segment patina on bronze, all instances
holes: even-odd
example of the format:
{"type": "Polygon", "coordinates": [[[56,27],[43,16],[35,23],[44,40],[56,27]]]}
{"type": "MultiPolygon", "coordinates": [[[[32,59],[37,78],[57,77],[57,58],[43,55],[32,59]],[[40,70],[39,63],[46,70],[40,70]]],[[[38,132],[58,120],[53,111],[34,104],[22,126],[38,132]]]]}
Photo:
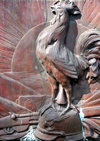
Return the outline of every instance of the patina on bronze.
{"type": "Polygon", "coordinates": [[[51,7],[54,18],[50,22],[37,25],[38,18],[41,24],[41,17],[43,18],[43,2],[47,9],[47,3],[50,4],[48,0],[46,4],[44,1],[15,1],[16,10],[12,8],[13,2],[1,0],[0,5],[2,15],[0,27],[0,73],[0,93],[1,91],[0,100],[0,140],[14,140],[22,137],[28,133],[30,126],[35,130],[34,135],[38,138],[45,141],[50,140],[61,141],[72,140],[81,140],[90,137],[97,139],[100,135],[100,31],[99,16],[100,12],[99,10],[100,2],[95,0],[91,1],[86,0],[78,1],[78,7],[74,2],[67,0],[56,1],[51,7]],[[35,4],[41,7],[41,12],[39,12],[40,9],[35,9],[38,14],[39,15],[31,20],[27,19],[30,13],[32,19],[34,13],[33,7],[28,9],[25,5],[27,2],[27,7],[30,2],[32,7],[35,4]],[[18,8],[16,4],[22,5],[23,9],[25,8],[25,12],[27,18],[23,22],[21,15],[23,15],[23,10],[18,13],[18,8]],[[51,97],[51,86],[52,84],[52,100],[51,97]],[[50,86],[49,80],[51,84],[50,86]]]}
{"type": "Polygon", "coordinates": [[[54,17],[51,21],[51,24],[40,33],[37,40],[37,47],[36,52],[39,59],[44,68],[49,75],[49,79],[52,85],[52,105],[54,109],[55,107],[54,105],[55,101],[55,97],[58,104],[66,104],[64,97],[62,94],[63,93],[67,94],[66,95],[67,101],[68,102],[67,106],[62,113],[63,114],[69,110],[71,108],[73,108],[77,113],[77,110],[71,101],[72,91],[72,82],[78,80],[83,75],[84,71],[85,70],[89,68],[89,73],[87,74],[87,78],[92,79],[96,78],[98,75],[98,70],[94,75],[94,71],[97,70],[98,66],[98,61],[95,60],[100,58],[98,54],[97,56],[98,47],[94,44],[99,40],[98,37],[100,36],[98,32],[95,30],[91,30],[86,32],[81,35],[76,46],[76,54],[72,53],[67,47],[65,43],[66,38],[66,34],[68,27],[69,19],[69,15],[72,14],[76,15],[81,13],[77,7],[74,2],[66,1],[60,1],[55,2],[53,6],[51,6],[52,12],[55,16],[54,17]],[[88,66],[93,64],[96,63],[96,67],[88,66]],[[61,93],[59,93],[60,97],[59,99],[59,95],[56,99],[57,94],[58,95],[58,91],[61,91],[61,93]],[[95,62],[92,61],[94,60],[95,62]]]}
{"type": "Polygon", "coordinates": [[[62,111],[55,112],[55,111],[52,107],[48,109],[44,112],[44,110],[46,107],[44,106],[41,111],[41,113],[39,120],[39,123],[34,134],[37,138],[44,140],[48,140],[49,141],[53,140],[57,138],[66,137],[67,140],[79,140],[83,138],[82,127],[80,116],[73,110],[69,110],[67,113],[67,114],[60,116],[62,115],[60,115],[62,111]],[[42,114],[43,111],[44,114],[42,114]]]}
{"type": "MultiPolygon", "coordinates": [[[[65,44],[66,36],[66,32],[68,27],[69,19],[69,14],[73,14],[76,15],[81,13],[74,2],[67,1],[63,1],[63,0],[60,2],[61,1],[56,1],[52,7],[51,5],[52,12],[55,16],[54,17],[51,21],[51,24],[40,33],[37,40],[37,47],[36,52],[39,59],[44,68],[49,75],[49,79],[52,85],[52,104],[51,104],[55,109],[54,105],[56,96],[57,96],[59,89],[59,85],[60,83],[62,87],[61,90],[63,87],[63,92],[65,92],[67,98],[67,102],[68,102],[67,106],[62,113],[63,114],[71,108],[73,108],[77,113],[77,110],[73,104],[72,105],[71,98],[72,90],[71,83],[71,79],[78,79],[78,78],[81,73],[82,76],[82,70],[87,68],[89,66],[88,65],[87,61],[83,58],[77,57],[67,48],[65,44]]],[[[60,97],[61,100],[57,99],[57,101],[59,104],[63,104],[64,102],[66,105],[65,100],[62,98],[64,97],[60,97]]]]}
{"type": "Polygon", "coordinates": [[[89,127],[88,127],[85,122],[85,118],[82,122],[82,126],[81,125],[80,119],[78,115],[78,111],[79,107],[74,106],[72,103],[72,86],[73,82],[76,83],[84,74],[84,72],[87,72],[86,79],[88,79],[88,84],[93,83],[98,76],[99,76],[99,72],[98,70],[99,64],[98,60],[100,59],[100,33],[96,30],[89,30],[85,32],[81,35],[80,36],[77,42],[75,50],[75,53],[73,53],[67,48],[66,43],[66,34],[68,29],[69,19],[69,15],[74,14],[72,15],[77,15],[81,14],[75,3],[68,1],[62,0],[60,1],[56,1],[51,7],[52,12],[54,15],[54,17],[51,21],[50,25],[40,32],[40,33],[37,39],[37,45],[36,52],[40,62],[47,73],[48,73],[49,79],[52,85],[52,98],[51,103],[43,108],[41,112],[40,121],[38,126],[37,127],[35,134],[38,138],[45,140],[52,140],[58,137],[59,136],[67,136],[65,137],[72,140],[73,139],[78,140],[83,138],[82,134],[82,127],[83,125],[90,131],[89,127]],[[78,117],[79,122],[76,127],[76,130],[72,129],[73,128],[66,129],[68,123],[71,123],[71,126],[74,127],[74,122],[78,121],[73,119],[76,117],[78,117]],[[73,110],[77,113],[73,115],[73,110]],[[51,110],[53,107],[54,111],[52,113],[51,110]],[[63,127],[65,122],[66,127],[63,127]],[[68,130],[70,133],[70,135],[68,135],[68,130]],[[69,112],[67,112],[71,109],[73,109],[69,112]],[[70,118],[68,118],[67,120],[68,114],[70,118]],[[66,118],[62,118],[64,115],[66,118]],[[75,134],[75,138],[73,134],[75,134]],[[59,122],[62,121],[62,123],[59,122]],[[80,128],[77,127],[80,126],[80,128]],[[50,120],[48,119],[51,118],[50,120]],[[83,123],[84,120],[84,125],[83,123]]]}

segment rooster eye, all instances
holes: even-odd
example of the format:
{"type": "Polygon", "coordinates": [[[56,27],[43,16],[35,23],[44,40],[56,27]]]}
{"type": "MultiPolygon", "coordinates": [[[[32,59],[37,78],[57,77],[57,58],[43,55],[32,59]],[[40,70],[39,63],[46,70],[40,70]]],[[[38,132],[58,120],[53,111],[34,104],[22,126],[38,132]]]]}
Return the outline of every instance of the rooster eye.
{"type": "Polygon", "coordinates": [[[49,45],[53,45],[57,40],[58,39],[53,39],[47,44],[49,45]]]}

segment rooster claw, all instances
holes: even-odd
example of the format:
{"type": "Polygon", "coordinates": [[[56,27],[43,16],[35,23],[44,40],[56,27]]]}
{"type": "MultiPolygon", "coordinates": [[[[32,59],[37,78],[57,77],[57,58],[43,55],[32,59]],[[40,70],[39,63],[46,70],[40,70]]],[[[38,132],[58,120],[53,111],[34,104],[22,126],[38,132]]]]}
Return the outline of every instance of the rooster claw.
{"type": "Polygon", "coordinates": [[[56,112],[57,111],[55,106],[54,102],[51,102],[51,106],[55,111],[56,112]]]}
{"type": "Polygon", "coordinates": [[[71,108],[68,103],[67,109],[66,107],[64,110],[65,111],[61,111],[63,112],[59,115],[61,116],[66,114],[66,112],[72,108],[76,113],[77,115],[79,113],[78,109],[72,104],[71,103],[71,108]]]}
{"type": "Polygon", "coordinates": [[[60,116],[65,115],[65,114],[70,108],[69,104],[67,107],[68,108],[63,109],[65,110],[61,112],[60,116]]]}
{"type": "Polygon", "coordinates": [[[78,109],[72,104],[71,103],[71,107],[76,113],[77,115],[79,113],[78,109]]]}
{"type": "Polygon", "coordinates": [[[55,106],[54,102],[51,101],[48,105],[47,108],[48,110],[51,106],[55,111],[57,111],[55,106]]]}

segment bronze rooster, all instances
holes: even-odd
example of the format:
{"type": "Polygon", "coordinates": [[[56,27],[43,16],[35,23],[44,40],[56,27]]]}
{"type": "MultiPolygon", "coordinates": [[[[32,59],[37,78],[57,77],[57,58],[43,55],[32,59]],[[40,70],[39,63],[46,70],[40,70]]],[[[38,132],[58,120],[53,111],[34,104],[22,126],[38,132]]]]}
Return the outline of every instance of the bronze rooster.
{"type": "MultiPolygon", "coordinates": [[[[71,108],[72,108],[76,111],[77,111],[74,105],[72,104],[71,99],[72,90],[71,81],[74,79],[78,79],[81,74],[82,76],[83,71],[89,67],[89,63],[87,59],[84,56],[84,54],[82,55],[81,56],[82,52],[76,51],[79,53],[76,55],[74,54],[66,47],[65,42],[66,38],[66,34],[68,26],[69,18],[69,14],[71,14],[75,15],[80,14],[80,12],[78,8],[74,2],[67,1],[61,0],[63,1],[56,1],[51,7],[53,15],[54,13],[54,17],[51,21],[51,24],[42,31],[40,33],[37,39],[37,46],[36,53],[39,60],[48,74],[49,74],[49,79],[52,85],[53,92],[52,95],[52,104],[53,108],[54,106],[55,99],[58,93],[58,88],[60,84],[63,88],[66,94],[68,104],[67,105],[67,106],[62,113],[63,114],[71,108]]],[[[79,44],[77,48],[79,49],[81,48],[79,44]]]]}

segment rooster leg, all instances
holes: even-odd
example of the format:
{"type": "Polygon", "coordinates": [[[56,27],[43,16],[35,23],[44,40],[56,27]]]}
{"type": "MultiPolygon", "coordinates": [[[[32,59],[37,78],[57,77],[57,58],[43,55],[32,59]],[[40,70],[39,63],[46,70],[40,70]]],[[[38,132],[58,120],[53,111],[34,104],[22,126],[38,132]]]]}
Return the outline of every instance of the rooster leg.
{"type": "Polygon", "coordinates": [[[71,102],[71,107],[78,115],[79,112],[75,105],[74,106],[71,102]]]}
{"type": "Polygon", "coordinates": [[[71,99],[72,88],[70,84],[68,85],[67,86],[65,89],[67,100],[68,103],[66,108],[65,109],[61,114],[62,115],[64,115],[71,107],[77,114],[78,112],[78,111],[76,107],[72,104],[71,99]]]}
{"type": "Polygon", "coordinates": [[[65,89],[67,100],[68,103],[67,106],[61,114],[62,115],[64,115],[71,107],[71,95],[70,94],[72,93],[67,93],[69,92],[65,89]]]}
{"type": "Polygon", "coordinates": [[[41,115],[47,110],[51,107],[56,111],[55,103],[55,99],[57,95],[59,88],[59,83],[49,75],[49,78],[48,76],[50,83],[51,81],[52,89],[52,95],[50,103],[43,108],[41,112],[41,115]]]}
{"type": "Polygon", "coordinates": [[[52,92],[51,105],[55,110],[56,112],[55,103],[55,99],[58,93],[59,85],[59,84],[55,79],[50,76],[49,77],[49,81],[51,82],[52,88],[52,92]]]}

